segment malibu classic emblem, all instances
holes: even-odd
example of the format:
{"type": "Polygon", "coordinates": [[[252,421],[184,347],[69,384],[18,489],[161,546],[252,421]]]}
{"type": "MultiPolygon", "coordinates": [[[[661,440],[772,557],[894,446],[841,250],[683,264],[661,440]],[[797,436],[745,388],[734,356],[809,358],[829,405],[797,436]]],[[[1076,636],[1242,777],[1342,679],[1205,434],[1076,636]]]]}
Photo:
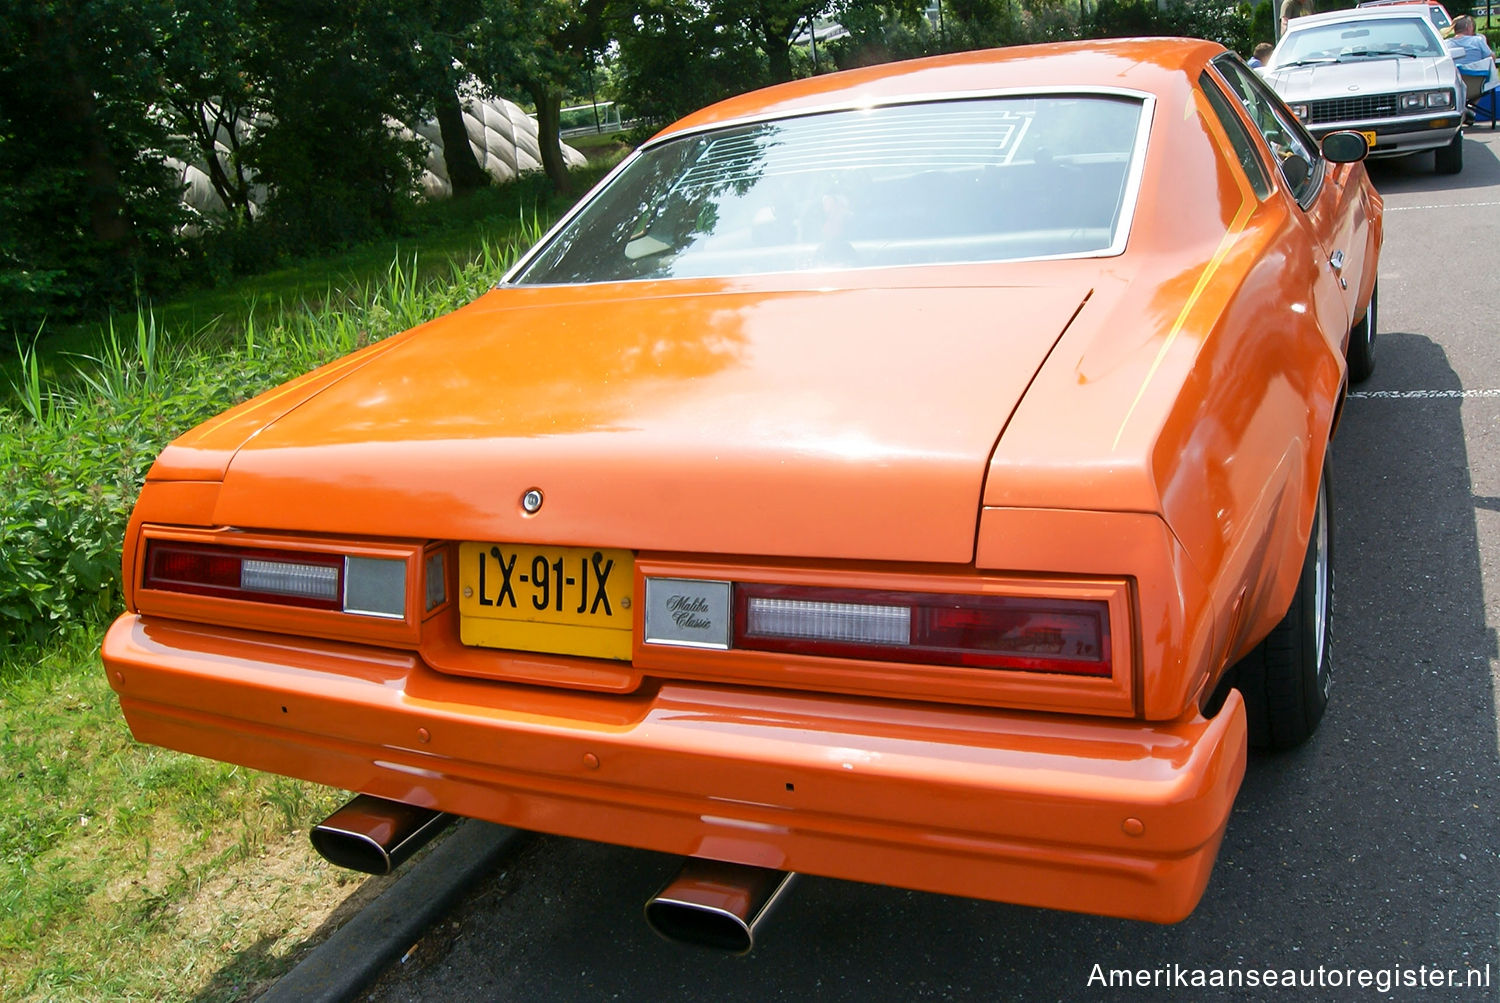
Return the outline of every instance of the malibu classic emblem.
{"type": "Polygon", "coordinates": [[[727,649],[730,643],[731,589],[729,582],[662,578],[646,578],[645,643],[708,648],[727,649]]]}

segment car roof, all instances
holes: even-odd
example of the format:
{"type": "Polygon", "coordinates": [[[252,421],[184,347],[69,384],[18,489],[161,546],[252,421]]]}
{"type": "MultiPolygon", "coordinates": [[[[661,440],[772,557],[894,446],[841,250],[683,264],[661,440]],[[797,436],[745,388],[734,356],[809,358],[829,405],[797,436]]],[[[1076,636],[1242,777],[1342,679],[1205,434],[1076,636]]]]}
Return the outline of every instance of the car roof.
{"type": "Polygon", "coordinates": [[[658,134],[658,138],[706,127],[749,119],[785,117],[842,107],[960,97],[1014,89],[1077,91],[1092,89],[1131,90],[1164,96],[1185,94],[1209,60],[1226,50],[1215,42],[1179,38],[1137,38],[1041,44],[966,52],[886,64],[812,77],[734,97],[690,115],[658,134]]]}
{"type": "Polygon", "coordinates": [[[1426,4],[1389,4],[1376,7],[1360,7],[1308,15],[1292,19],[1288,22],[1287,33],[1297,29],[1329,23],[1368,21],[1383,19],[1416,18],[1430,25],[1430,21],[1425,14],[1426,4]],[[1416,11],[1402,8],[1419,6],[1425,9],[1416,11]]]}

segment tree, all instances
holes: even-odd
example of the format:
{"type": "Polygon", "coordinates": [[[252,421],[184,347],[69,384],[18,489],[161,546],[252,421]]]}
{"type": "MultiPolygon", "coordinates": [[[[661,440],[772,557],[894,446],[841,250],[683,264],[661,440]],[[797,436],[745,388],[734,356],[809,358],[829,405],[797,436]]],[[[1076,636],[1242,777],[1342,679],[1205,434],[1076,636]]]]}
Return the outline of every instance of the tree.
{"type": "Polygon", "coordinates": [[[246,158],[270,191],[265,217],[285,245],[297,249],[345,245],[395,228],[412,196],[422,153],[420,144],[398,138],[388,123],[413,119],[422,100],[409,89],[412,73],[409,27],[396,7],[371,0],[260,0],[248,25],[259,42],[249,68],[271,112],[247,145],[246,158]]]}
{"type": "Polygon", "coordinates": [[[791,56],[791,41],[801,28],[830,7],[830,0],[710,0],[709,6],[713,17],[721,24],[742,26],[754,38],[766,56],[771,82],[784,82],[793,79],[791,56]]]}
{"type": "Polygon", "coordinates": [[[86,306],[124,301],[136,291],[149,292],[171,271],[180,184],[163,162],[172,145],[165,126],[150,113],[157,80],[150,56],[157,5],[119,0],[15,0],[0,10],[0,323],[34,330],[44,316],[64,317],[86,306]]]}
{"type": "MultiPolygon", "coordinates": [[[[833,44],[839,60],[852,63],[855,48],[875,43],[888,24],[903,19],[915,27],[922,25],[922,0],[895,0],[886,4],[869,0],[612,0],[608,21],[620,47],[620,96],[634,114],[658,123],[672,120],[711,102],[761,86],[785,81],[809,70],[792,47],[792,39],[826,12],[863,37],[853,43],[833,44]]],[[[924,41],[902,49],[900,55],[922,54],[924,41]]]]}
{"type": "Polygon", "coordinates": [[[667,123],[708,104],[770,82],[765,58],[758,50],[756,40],[742,23],[722,23],[706,4],[692,0],[640,0],[612,5],[608,17],[620,49],[618,76],[619,96],[632,115],[657,124],[667,123]]]}
{"type": "Polygon", "coordinates": [[[1160,4],[1154,0],[1100,0],[1080,25],[1082,37],[1131,37],[1139,35],[1177,35],[1210,39],[1238,52],[1250,52],[1255,40],[1252,31],[1252,11],[1248,4],[1225,8],[1201,7],[1177,0],[1160,4]]]}
{"type": "Polygon", "coordinates": [[[472,68],[497,91],[511,85],[527,92],[535,105],[542,165],[556,191],[570,191],[572,184],[562,153],[560,135],[562,99],[569,85],[594,52],[604,48],[605,0],[504,0],[486,5],[488,14],[477,26],[472,68]]]}
{"type": "Polygon", "coordinates": [[[839,68],[849,68],[933,54],[941,50],[942,37],[935,32],[927,17],[924,0],[901,0],[873,3],[866,0],[846,0],[835,8],[834,15],[849,34],[829,43],[827,49],[839,68]]]}
{"type": "Polygon", "coordinates": [[[459,199],[489,184],[489,177],[474,155],[462,115],[466,100],[476,92],[469,65],[474,56],[478,28],[487,13],[481,0],[408,0],[398,9],[408,35],[410,56],[409,73],[411,90],[418,98],[420,112],[432,114],[438,123],[443,145],[443,156],[453,196],[459,199]]]}
{"type": "Polygon", "coordinates": [[[189,141],[231,219],[246,225],[252,220],[252,185],[243,155],[244,125],[266,110],[247,71],[255,41],[245,22],[246,12],[253,8],[253,0],[183,0],[167,6],[158,21],[152,56],[160,70],[161,103],[172,129],[189,141]]]}

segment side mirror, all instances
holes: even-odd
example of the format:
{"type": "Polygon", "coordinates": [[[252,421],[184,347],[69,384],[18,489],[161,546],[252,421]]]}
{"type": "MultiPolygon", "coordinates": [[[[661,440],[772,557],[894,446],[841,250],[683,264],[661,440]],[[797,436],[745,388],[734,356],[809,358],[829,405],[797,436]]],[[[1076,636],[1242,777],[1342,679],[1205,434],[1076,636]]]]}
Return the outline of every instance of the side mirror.
{"type": "Polygon", "coordinates": [[[1369,151],[1369,142],[1362,133],[1355,131],[1339,131],[1328,134],[1323,140],[1321,147],[1324,158],[1333,163],[1355,163],[1365,159],[1369,151]]]}

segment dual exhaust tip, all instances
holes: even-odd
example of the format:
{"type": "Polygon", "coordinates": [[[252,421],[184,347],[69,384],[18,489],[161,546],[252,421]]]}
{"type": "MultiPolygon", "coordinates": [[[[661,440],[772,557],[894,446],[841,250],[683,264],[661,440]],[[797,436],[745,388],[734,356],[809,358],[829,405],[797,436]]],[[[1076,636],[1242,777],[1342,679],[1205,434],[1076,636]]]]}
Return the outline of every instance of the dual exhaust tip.
{"type": "MultiPolygon", "coordinates": [[[[795,873],[698,858],[687,858],[679,872],[645,904],[645,917],[652,929],[668,940],[699,945],[742,955],[753,949],[757,930],[790,886],[795,873]]],[[[389,874],[454,820],[454,816],[369,795],[359,795],[311,830],[312,845],[323,857],[335,865],[371,874],[389,874]]]]}
{"type": "Polygon", "coordinates": [[[375,875],[389,874],[452,822],[455,816],[361,793],[311,830],[311,842],[319,854],[337,866],[375,875]]]}
{"type": "Polygon", "coordinates": [[[680,870],[645,906],[645,917],[652,929],[666,939],[718,949],[741,955],[746,954],[753,948],[757,929],[791,885],[796,873],[688,857],[680,870]]]}

